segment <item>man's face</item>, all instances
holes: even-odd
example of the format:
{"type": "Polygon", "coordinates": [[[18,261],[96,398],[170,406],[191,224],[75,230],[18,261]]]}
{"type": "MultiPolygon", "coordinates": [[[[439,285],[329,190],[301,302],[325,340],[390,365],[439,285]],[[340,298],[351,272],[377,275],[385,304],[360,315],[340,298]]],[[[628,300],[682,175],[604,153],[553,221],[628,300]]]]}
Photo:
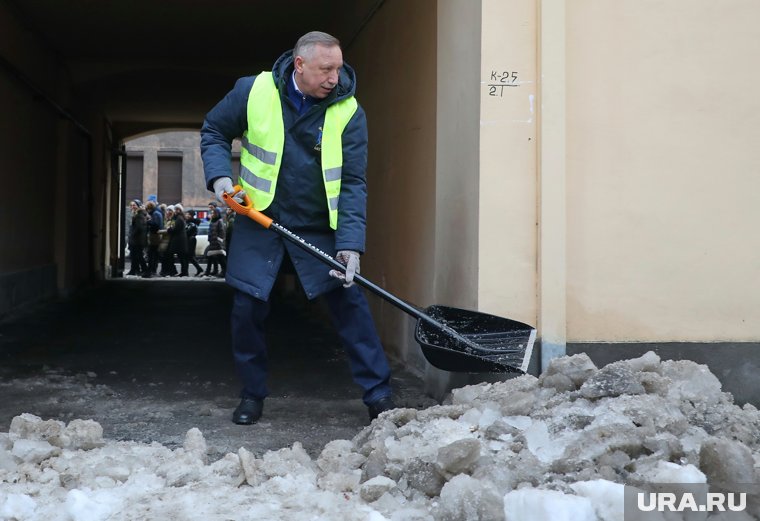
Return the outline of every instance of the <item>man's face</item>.
{"type": "Polygon", "coordinates": [[[303,93],[312,97],[321,99],[326,98],[337,85],[339,80],[339,72],[343,65],[342,51],[339,46],[326,46],[317,44],[313,46],[308,56],[296,56],[294,62],[298,87],[303,93]]]}

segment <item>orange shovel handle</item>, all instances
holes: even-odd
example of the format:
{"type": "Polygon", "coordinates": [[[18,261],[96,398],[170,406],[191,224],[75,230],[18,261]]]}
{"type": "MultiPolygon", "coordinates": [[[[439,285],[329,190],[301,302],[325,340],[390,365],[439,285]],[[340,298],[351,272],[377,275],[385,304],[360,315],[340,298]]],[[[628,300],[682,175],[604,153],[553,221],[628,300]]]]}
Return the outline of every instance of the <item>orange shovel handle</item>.
{"type": "Polygon", "coordinates": [[[239,185],[235,185],[233,193],[224,193],[223,196],[224,202],[237,213],[241,215],[244,215],[254,220],[265,228],[269,228],[273,221],[273,220],[255,209],[254,208],[251,200],[247,193],[243,192],[244,204],[240,204],[232,197],[236,194],[244,189],[239,185]]]}

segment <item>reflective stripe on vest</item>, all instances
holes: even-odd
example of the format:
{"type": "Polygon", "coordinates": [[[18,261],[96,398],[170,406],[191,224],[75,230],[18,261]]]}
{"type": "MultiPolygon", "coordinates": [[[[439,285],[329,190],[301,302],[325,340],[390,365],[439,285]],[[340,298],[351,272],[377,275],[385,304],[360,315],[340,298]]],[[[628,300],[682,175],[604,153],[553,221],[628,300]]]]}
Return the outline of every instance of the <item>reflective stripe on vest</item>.
{"type": "MultiPolygon", "coordinates": [[[[273,202],[285,140],[281,100],[271,72],[262,72],[257,77],[249,94],[247,106],[248,127],[242,139],[240,183],[252,200],[255,209],[264,210],[273,202]]],[[[356,100],[353,96],[329,106],[326,111],[321,137],[321,155],[323,179],[327,200],[330,228],[337,229],[338,224],[338,204],[341,184],[342,162],[342,133],[359,106],[356,100]]]]}

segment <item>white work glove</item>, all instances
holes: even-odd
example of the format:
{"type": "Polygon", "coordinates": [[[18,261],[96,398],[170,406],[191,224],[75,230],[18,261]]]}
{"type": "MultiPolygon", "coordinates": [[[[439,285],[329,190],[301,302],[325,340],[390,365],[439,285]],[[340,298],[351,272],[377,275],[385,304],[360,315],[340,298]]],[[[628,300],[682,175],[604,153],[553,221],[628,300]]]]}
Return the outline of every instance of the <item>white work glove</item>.
{"type": "Polygon", "coordinates": [[[215,180],[213,184],[213,188],[216,196],[222,205],[226,206],[223,196],[224,193],[228,193],[230,194],[237,193],[241,194],[234,197],[235,201],[242,203],[243,199],[242,196],[242,192],[235,192],[232,182],[231,178],[227,177],[220,177],[215,180]]]}
{"type": "Polygon", "coordinates": [[[350,250],[342,250],[337,252],[335,259],[345,265],[346,265],[346,270],[345,274],[337,270],[330,270],[329,275],[333,277],[344,281],[343,287],[347,288],[353,285],[354,275],[360,273],[360,255],[358,252],[350,250]]]}

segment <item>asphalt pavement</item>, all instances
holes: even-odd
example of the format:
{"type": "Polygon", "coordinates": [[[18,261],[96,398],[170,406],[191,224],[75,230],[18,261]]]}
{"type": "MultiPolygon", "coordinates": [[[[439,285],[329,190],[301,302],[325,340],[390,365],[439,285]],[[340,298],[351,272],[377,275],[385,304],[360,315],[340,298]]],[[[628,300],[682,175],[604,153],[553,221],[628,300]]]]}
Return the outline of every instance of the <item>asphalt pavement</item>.
{"type": "MultiPolygon", "coordinates": [[[[219,279],[126,279],[109,280],[70,299],[44,305],[0,321],[0,432],[7,432],[13,417],[25,412],[66,422],[76,418],[92,419],[103,425],[105,438],[128,441],[157,442],[173,448],[181,445],[188,430],[196,426],[204,433],[212,455],[221,456],[242,446],[257,454],[301,443],[314,456],[331,439],[350,439],[370,422],[358,388],[351,379],[346,358],[337,337],[318,302],[307,302],[297,291],[276,291],[267,328],[270,358],[270,392],[261,421],[251,426],[237,426],[229,420],[238,400],[239,386],[232,366],[229,325],[232,290],[219,279]]],[[[423,394],[423,380],[392,363],[394,396],[399,405],[420,408],[437,403],[423,394]]]]}

